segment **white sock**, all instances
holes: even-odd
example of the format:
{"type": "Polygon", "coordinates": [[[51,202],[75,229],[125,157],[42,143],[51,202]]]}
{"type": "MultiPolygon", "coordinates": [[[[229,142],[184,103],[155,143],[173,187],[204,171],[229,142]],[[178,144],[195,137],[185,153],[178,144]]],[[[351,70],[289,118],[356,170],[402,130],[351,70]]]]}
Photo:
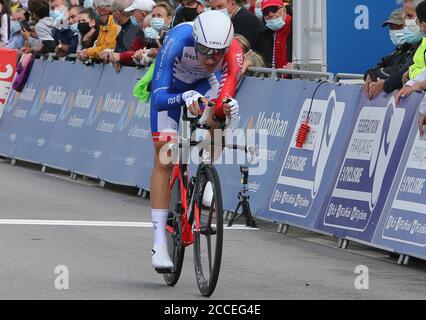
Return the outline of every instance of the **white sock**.
{"type": "Polygon", "coordinates": [[[166,227],[168,215],[168,209],[151,209],[152,220],[154,233],[154,247],[167,244],[166,231],[166,227]]]}

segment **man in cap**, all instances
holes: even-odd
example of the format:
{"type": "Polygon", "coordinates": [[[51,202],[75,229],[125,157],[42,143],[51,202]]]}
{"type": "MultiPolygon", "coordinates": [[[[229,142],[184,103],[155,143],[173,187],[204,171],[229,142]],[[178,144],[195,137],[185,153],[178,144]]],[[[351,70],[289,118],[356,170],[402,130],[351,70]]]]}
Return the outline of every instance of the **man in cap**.
{"type": "Polygon", "coordinates": [[[152,0],[134,0],[132,4],[127,8],[123,11],[127,12],[131,12],[131,14],[139,25],[142,28],[143,24],[145,17],[149,15],[152,11],[152,8],[157,4],[152,0]]]}
{"type": "Polygon", "coordinates": [[[263,56],[268,67],[277,68],[290,68],[292,59],[292,19],[290,15],[287,15],[286,9],[282,0],[262,0],[261,5],[262,14],[266,24],[266,30],[260,33],[260,37],[259,40],[261,43],[259,51],[263,56]]]}
{"type": "Polygon", "coordinates": [[[422,38],[419,28],[413,32],[411,28],[406,24],[403,9],[397,9],[392,12],[388,20],[383,23],[383,27],[389,27],[389,36],[396,48],[390,55],[384,56],[377,65],[365,72],[364,77],[365,81],[364,88],[364,92],[368,98],[372,99],[383,92],[390,93],[397,89],[403,88],[403,76],[408,70],[413,63],[413,58],[415,53],[421,42],[422,38]]]}

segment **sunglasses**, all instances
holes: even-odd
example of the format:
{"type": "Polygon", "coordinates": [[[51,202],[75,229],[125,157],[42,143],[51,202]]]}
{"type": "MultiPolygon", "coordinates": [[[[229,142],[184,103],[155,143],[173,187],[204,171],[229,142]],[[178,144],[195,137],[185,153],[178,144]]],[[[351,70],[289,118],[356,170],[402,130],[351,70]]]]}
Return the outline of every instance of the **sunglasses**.
{"type": "Polygon", "coordinates": [[[196,43],[195,48],[197,52],[206,57],[219,56],[224,55],[226,52],[227,48],[221,49],[215,49],[209,48],[199,43],[196,43]]]}
{"type": "Polygon", "coordinates": [[[263,16],[269,16],[270,13],[274,14],[278,12],[282,7],[276,6],[270,6],[272,7],[268,7],[263,10],[262,11],[263,16]]]}

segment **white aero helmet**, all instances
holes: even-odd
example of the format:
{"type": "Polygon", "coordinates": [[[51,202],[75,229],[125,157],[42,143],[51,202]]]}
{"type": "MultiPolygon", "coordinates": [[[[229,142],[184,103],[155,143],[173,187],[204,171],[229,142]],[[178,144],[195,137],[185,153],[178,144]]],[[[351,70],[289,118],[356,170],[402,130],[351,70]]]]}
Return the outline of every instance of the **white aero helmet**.
{"type": "Polygon", "coordinates": [[[233,25],[229,17],[221,12],[213,10],[201,13],[195,20],[193,27],[193,34],[197,51],[201,51],[201,53],[209,55],[213,53],[225,51],[230,46],[232,41],[234,38],[234,30],[233,25]]]}

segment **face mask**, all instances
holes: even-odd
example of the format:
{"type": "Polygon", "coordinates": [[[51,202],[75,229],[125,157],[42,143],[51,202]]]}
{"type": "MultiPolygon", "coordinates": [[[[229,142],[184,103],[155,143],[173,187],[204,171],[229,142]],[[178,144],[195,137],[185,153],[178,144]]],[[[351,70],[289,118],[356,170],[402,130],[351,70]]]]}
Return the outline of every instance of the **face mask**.
{"type": "Polygon", "coordinates": [[[80,33],[80,34],[84,35],[88,33],[90,31],[91,27],[90,27],[88,22],[83,22],[85,23],[78,23],[78,27],[77,25],[78,30],[80,33]]]}
{"type": "Polygon", "coordinates": [[[230,15],[227,9],[227,8],[223,9],[219,9],[215,11],[220,12],[221,12],[227,16],[230,17],[230,15]]]}
{"type": "Polygon", "coordinates": [[[153,28],[151,27],[149,27],[144,29],[144,34],[145,38],[157,38],[159,37],[159,33],[153,28]]]}
{"type": "Polygon", "coordinates": [[[94,7],[93,6],[93,0],[84,0],[84,4],[83,5],[85,9],[90,8],[94,7]]]}
{"type": "Polygon", "coordinates": [[[256,7],[255,10],[255,14],[259,19],[263,17],[262,11],[260,7],[256,7]]]}
{"type": "Polygon", "coordinates": [[[420,32],[413,32],[410,28],[406,27],[405,27],[403,31],[403,38],[405,42],[411,44],[415,44],[421,40],[422,38],[422,36],[420,32]]]}
{"type": "Polygon", "coordinates": [[[56,22],[61,22],[59,21],[64,20],[65,16],[63,11],[61,10],[54,10],[50,12],[50,17],[56,22]]]}
{"type": "Polygon", "coordinates": [[[284,28],[285,23],[282,17],[278,17],[278,18],[267,20],[266,21],[266,26],[273,31],[275,31],[280,30],[283,26],[284,28]]]}
{"type": "Polygon", "coordinates": [[[72,24],[71,25],[70,23],[69,28],[73,33],[77,33],[79,31],[78,28],[78,24],[76,23],[72,24]]]}
{"type": "Polygon", "coordinates": [[[191,21],[196,20],[194,19],[198,16],[197,9],[198,8],[191,8],[183,7],[182,10],[182,14],[186,22],[187,21],[191,21]]]}
{"type": "Polygon", "coordinates": [[[130,16],[130,20],[133,25],[138,26],[139,26],[139,24],[137,20],[134,16],[130,16]]]}
{"type": "Polygon", "coordinates": [[[249,10],[250,6],[250,3],[246,3],[242,6],[246,9],[249,10]]]}
{"type": "Polygon", "coordinates": [[[11,27],[11,34],[13,34],[21,30],[21,29],[20,25],[18,21],[14,20],[13,22],[12,20],[11,27]]]}
{"type": "Polygon", "coordinates": [[[165,29],[165,19],[161,18],[152,18],[151,23],[151,27],[153,27],[156,31],[160,32],[161,30],[165,29]]]}
{"type": "Polygon", "coordinates": [[[395,46],[400,46],[404,43],[403,34],[404,34],[402,30],[390,30],[389,34],[392,42],[395,46]]]}
{"type": "Polygon", "coordinates": [[[420,33],[420,26],[416,23],[416,19],[406,19],[405,22],[405,26],[414,33],[420,33]]]}

